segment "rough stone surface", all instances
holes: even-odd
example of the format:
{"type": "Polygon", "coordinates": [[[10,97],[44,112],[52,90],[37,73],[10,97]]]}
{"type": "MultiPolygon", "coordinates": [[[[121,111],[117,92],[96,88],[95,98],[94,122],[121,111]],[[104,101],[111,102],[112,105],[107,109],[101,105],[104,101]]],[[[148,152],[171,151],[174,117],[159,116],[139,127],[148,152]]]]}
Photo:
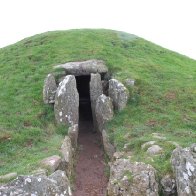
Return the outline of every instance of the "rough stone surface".
{"type": "Polygon", "coordinates": [[[99,96],[96,102],[95,112],[96,118],[98,125],[98,129],[101,133],[104,128],[105,123],[113,118],[114,113],[113,112],[113,107],[111,98],[106,96],[102,94],[102,95],[99,96]]]}
{"type": "Polygon", "coordinates": [[[115,79],[111,79],[110,81],[109,79],[109,95],[112,99],[114,107],[114,109],[119,110],[119,111],[125,108],[126,105],[128,100],[129,94],[127,89],[122,83],[115,79]]]}
{"type": "Polygon", "coordinates": [[[173,141],[166,141],[169,143],[173,145],[177,148],[177,147],[181,147],[180,146],[177,142],[173,141]]]}
{"type": "Polygon", "coordinates": [[[43,176],[19,176],[18,178],[11,182],[7,184],[0,187],[0,195],[21,196],[26,196],[24,195],[31,196],[51,196],[58,195],[71,196],[72,194],[70,186],[70,184],[66,175],[65,172],[61,171],[58,170],[50,176],[49,177],[43,176]]]}
{"type": "Polygon", "coordinates": [[[95,74],[91,74],[90,87],[90,93],[91,105],[93,120],[94,127],[94,131],[97,131],[98,127],[98,123],[97,121],[95,112],[96,102],[98,98],[103,92],[102,86],[101,77],[99,73],[95,74]]]}
{"type": "Polygon", "coordinates": [[[41,174],[41,176],[45,175],[46,177],[47,173],[48,173],[46,169],[39,168],[31,172],[31,175],[36,176],[40,176],[41,174]]]}
{"type": "Polygon", "coordinates": [[[76,149],[77,147],[78,133],[78,124],[76,124],[74,125],[70,127],[69,126],[68,133],[69,138],[70,136],[72,147],[76,149]]]}
{"type": "Polygon", "coordinates": [[[115,152],[115,148],[110,142],[107,134],[105,130],[103,130],[102,133],[102,137],[104,150],[111,160],[112,160],[113,156],[115,152]]]}
{"type": "Polygon", "coordinates": [[[68,177],[70,177],[72,173],[73,167],[73,154],[72,150],[71,139],[67,136],[65,136],[63,143],[61,147],[61,152],[63,157],[62,162],[63,163],[62,166],[63,167],[62,170],[65,170],[67,174],[68,177]]]}
{"type": "Polygon", "coordinates": [[[128,87],[129,86],[134,86],[135,84],[135,80],[133,79],[126,79],[125,81],[128,87]]]}
{"type": "Polygon", "coordinates": [[[0,181],[9,181],[17,177],[17,173],[15,172],[11,173],[10,173],[0,176],[0,181]]]}
{"type": "Polygon", "coordinates": [[[56,82],[54,77],[53,74],[48,74],[45,80],[44,79],[43,95],[43,100],[45,104],[47,104],[54,103],[55,101],[55,96],[57,88],[56,82]]]}
{"type": "Polygon", "coordinates": [[[165,176],[161,179],[161,182],[162,192],[164,196],[173,196],[177,195],[176,188],[175,178],[174,180],[171,176],[167,175],[165,176]]]}
{"type": "Polygon", "coordinates": [[[55,103],[54,108],[55,116],[57,123],[61,123],[71,125],[78,124],[78,120],[79,116],[78,112],[79,104],[79,97],[78,92],[76,86],[76,82],[75,77],[71,75],[67,75],[63,81],[59,84],[55,98],[55,103]]]}
{"type": "Polygon", "coordinates": [[[76,76],[83,75],[90,75],[92,73],[104,73],[108,72],[108,69],[103,61],[101,60],[91,59],[93,60],[89,60],[80,62],[70,62],[63,64],[55,66],[54,68],[64,68],[67,74],[71,74],[76,76]]]}
{"type": "Polygon", "coordinates": [[[166,137],[164,136],[160,133],[152,133],[152,137],[160,140],[166,140],[166,137]]]}
{"type": "Polygon", "coordinates": [[[52,172],[56,171],[60,164],[62,160],[60,156],[56,155],[55,155],[48,157],[44,159],[40,162],[40,166],[45,169],[46,169],[50,172],[52,172]]]}
{"type": "Polygon", "coordinates": [[[116,195],[123,196],[158,196],[158,185],[156,181],[155,174],[155,169],[150,165],[139,162],[135,162],[133,163],[128,159],[118,159],[111,165],[110,172],[110,177],[108,185],[108,195],[111,196],[118,196],[116,195]]]}
{"type": "Polygon", "coordinates": [[[163,150],[159,145],[153,145],[147,149],[147,153],[150,155],[156,155],[160,154],[163,150]]]}
{"type": "Polygon", "coordinates": [[[123,158],[131,160],[132,156],[133,156],[133,152],[129,151],[125,152],[124,150],[122,151],[118,151],[113,154],[113,160],[119,159],[123,159],[123,158]]]}
{"type": "Polygon", "coordinates": [[[172,154],[171,161],[173,169],[176,179],[177,188],[177,192],[179,196],[195,196],[196,194],[196,143],[194,144],[192,144],[191,147],[184,148],[179,147],[174,150],[172,154]]]}
{"type": "Polygon", "coordinates": [[[143,149],[150,146],[154,145],[156,142],[157,141],[151,141],[147,142],[143,144],[142,144],[141,148],[143,149]]]}
{"type": "Polygon", "coordinates": [[[118,151],[114,153],[113,156],[114,161],[115,160],[119,159],[124,158],[125,154],[124,150],[122,153],[122,151],[118,151]]]}

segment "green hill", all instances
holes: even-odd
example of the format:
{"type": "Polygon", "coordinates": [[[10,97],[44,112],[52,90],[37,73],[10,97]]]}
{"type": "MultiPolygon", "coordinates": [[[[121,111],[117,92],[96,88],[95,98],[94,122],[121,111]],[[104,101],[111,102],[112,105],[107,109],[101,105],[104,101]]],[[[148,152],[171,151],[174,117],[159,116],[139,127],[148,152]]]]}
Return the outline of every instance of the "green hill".
{"type": "Polygon", "coordinates": [[[65,134],[65,128],[56,126],[52,108],[43,104],[42,95],[43,81],[47,74],[53,71],[53,66],[59,64],[71,61],[76,61],[92,59],[103,59],[115,78],[123,82],[128,78],[136,79],[136,84],[134,88],[129,88],[131,96],[127,108],[121,112],[115,114],[115,118],[107,125],[111,141],[112,141],[119,151],[127,144],[127,148],[133,152],[134,160],[147,162],[153,165],[161,174],[170,172],[170,167],[169,160],[171,151],[176,147],[167,141],[174,141],[183,146],[187,146],[196,141],[196,61],[176,53],[163,48],[136,36],[121,32],[109,30],[84,30],[75,30],[51,32],[40,34],[23,40],[13,45],[0,49],[0,175],[8,172],[15,171],[22,174],[30,171],[35,168],[39,160],[49,155],[57,154],[60,146],[60,142],[65,134]],[[164,150],[163,154],[154,158],[154,160],[148,158],[144,150],[141,150],[141,146],[145,141],[157,140],[159,144],[164,150]],[[159,140],[152,137],[155,132],[164,135],[166,140],[159,140]]]}

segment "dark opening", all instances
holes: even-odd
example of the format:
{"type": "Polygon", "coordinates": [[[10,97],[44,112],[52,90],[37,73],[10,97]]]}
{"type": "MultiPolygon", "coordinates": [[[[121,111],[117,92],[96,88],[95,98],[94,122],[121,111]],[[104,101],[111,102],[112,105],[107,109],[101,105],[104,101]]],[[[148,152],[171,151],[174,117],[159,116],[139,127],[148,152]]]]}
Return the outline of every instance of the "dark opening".
{"type": "Polygon", "coordinates": [[[76,180],[75,187],[74,196],[93,195],[105,195],[107,182],[107,178],[105,175],[104,170],[105,166],[104,161],[104,155],[103,151],[101,147],[101,138],[99,132],[94,132],[93,125],[93,120],[91,107],[90,92],[90,75],[85,76],[76,76],[77,88],[79,95],[79,125],[78,148],[78,154],[76,168],[76,180]]]}
{"type": "Polygon", "coordinates": [[[90,81],[90,75],[85,75],[87,76],[76,76],[77,88],[79,95],[79,121],[92,121],[92,112],[91,108],[90,93],[90,89],[89,85],[90,81]]]}

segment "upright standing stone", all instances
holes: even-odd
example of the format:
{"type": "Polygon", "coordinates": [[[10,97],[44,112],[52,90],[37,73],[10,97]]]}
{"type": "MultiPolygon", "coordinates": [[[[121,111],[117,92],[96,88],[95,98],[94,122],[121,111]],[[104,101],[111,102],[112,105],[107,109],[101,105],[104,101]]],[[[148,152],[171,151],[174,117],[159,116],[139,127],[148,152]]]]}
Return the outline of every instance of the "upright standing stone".
{"type": "Polygon", "coordinates": [[[105,123],[113,118],[113,107],[111,98],[106,96],[102,94],[102,95],[99,96],[96,102],[95,113],[96,114],[96,118],[98,125],[98,129],[101,133],[104,128],[105,123]]]}
{"type": "Polygon", "coordinates": [[[95,113],[96,102],[98,98],[103,92],[102,86],[101,77],[99,73],[95,73],[97,74],[91,74],[90,87],[90,93],[91,103],[92,113],[94,125],[95,132],[96,131],[98,127],[95,113]]]}
{"type": "Polygon", "coordinates": [[[78,124],[76,124],[74,125],[70,127],[69,126],[68,133],[69,138],[70,136],[72,146],[74,149],[75,151],[77,147],[78,135],[78,124]]]}
{"type": "Polygon", "coordinates": [[[71,140],[68,136],[65,136],[63,143],[61,147],[62,159],[62,164],[63,162],[62,167],[63,167],[62,170],[65,170],[67,174],[68,177],[70,177],[72,173],[73,167],[73,154],[71,140]]]}
{"type": "Polygon", "coordinates": [[[126,105],[128,100],[129,94],[127,89],[122,83],[115,79],[111,79],[110,81],[109,79],[109,95],[112,99],[113,101],[114,109],[117,109],[119,111],[125,108],[126,105]]]}
{"type": "Polygon", "coordinates": [[[5,185],[1,186],[0,187],[0,195],[3,196],[52,196],[56,195],[71,196],[72,194],[70,183],[64,171],[57,170],[49,176],[41,175],[20,176],[11,182],[5,185]]]}
{"type": "Polygon", "coordinates": [[[44,159],[40,162],[40,166],[44,169],[49,170],[47,171],[52,172],[56,171],[62,161],[61,157],[57,155],[53,155],[53,156],[48,157],[44,159]]]}
{"type": "Polygon", "coordinates": [[[106,154],[107,154],[111,161],[113,158],[113,156],[115,152],[115,147],[110,143],[109,138],[106,131],[104,129],[102,132],[102,137],[104,150],[106,154]]]}
{"type": "Polygon", "coordinates": [[[167,175],[163,177],[160,182],[162,190],[164,196],[175,196],[177,195],[176,184],[175,179],[174,179],[169,175],[167,175]]]}
{"type": "Polygon", "coordinates": [[[56,82],[54,76],[52,74],[48,74],[45,80],[44,79],[43,95],[43,100],[45,104],[47,104],[54,103],[55,101],[55,95],[57,88],[56,82]]]}
{"type": "Polygon", "coordinates": [[[177,188],[177,192],[179,196],[195,196],[196,194],[196,143],[194,144],[192,144],[191,147],[184,148],[184,149],[180,147],[177,148],[173,151],[171,159],[173,169],[176,179],[177,188]]]}
{"type": "Polygon", "coordinates": [[[107,190],[108,190],[108,196],[118,196],[116,195],[123,196],[158,196],[158,183],[157,183],[155,174],[156,172],[154,168],[150,165],[140,162],[132,162],[128,159],[120,158],[113,162],[110,168],[110,177],[107,190]]]}
{"type": "Polygon", "coordinates": [[[67,75],[64,80],[60,83],[56,93],[55,99],[55,103],[54,108],[55,116],[57,123],[62,123],[70,125],[78,124],[78,120],[79,116],[78,112],[79,104],[79,97],[78,92],[76,86],[76,81],[74,76],[72,75],[67,75]]]}

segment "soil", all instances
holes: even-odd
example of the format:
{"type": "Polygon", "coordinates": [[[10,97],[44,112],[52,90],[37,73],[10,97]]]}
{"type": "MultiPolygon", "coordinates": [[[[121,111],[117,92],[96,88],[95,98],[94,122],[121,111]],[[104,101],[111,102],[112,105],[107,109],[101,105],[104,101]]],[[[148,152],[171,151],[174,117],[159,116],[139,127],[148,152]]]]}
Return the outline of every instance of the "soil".
{"type": "Polygon", "coordinates": [[[89,119],[88,115],[84,114],[82,115],[87,118],[85,119],[80,119],[79,130],[79,136],[78,140],[79,152],[77,161],[76,166],[76,173],[75,186],[74,188],[75,190],[73,194],[75,196],[102,196],[106,195],[106,189],[108,180],[104,173],[105,168],[106,166],[104,162],[104,155],[101,142],[100,136],[97,132],[93,132],[93,126],[92,119],[89,120],[89,119]]]}

